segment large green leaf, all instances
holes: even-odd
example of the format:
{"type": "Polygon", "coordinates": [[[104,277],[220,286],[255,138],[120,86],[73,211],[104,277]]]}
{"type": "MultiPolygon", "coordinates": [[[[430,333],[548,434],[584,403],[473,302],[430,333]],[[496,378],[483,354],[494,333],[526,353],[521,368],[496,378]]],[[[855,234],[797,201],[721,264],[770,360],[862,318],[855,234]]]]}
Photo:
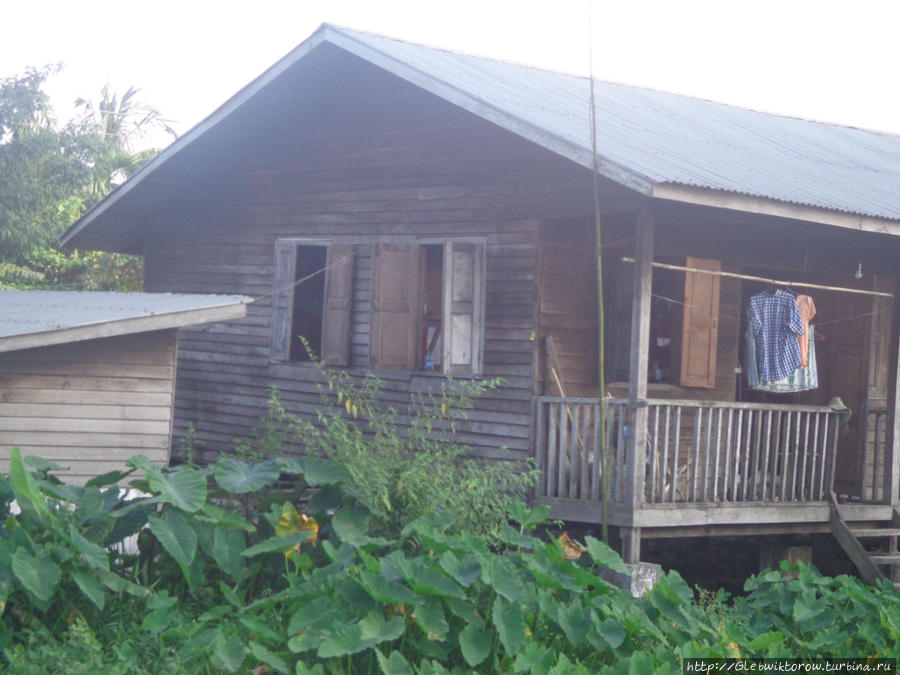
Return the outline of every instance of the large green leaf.
{"type": "Polygon", "coordinates": [[[398,557],[396,561],[402,575],[412,589],[424,595],[464,598],[465,594],[461,588],[455,581],[438,569],[432,561],[426,562],[422,559],[411,560],[398,557]]]}
{"type": "Polygon", "coordinates": [[[70,540],[75,548],[82,556],[89,566],[95,568],[109,570],[109,554],[108,550],[88,540],[77,531],[74,526],[70,524],[68,529],[70,540]]]}
{"type": "Polygon", "coordinates": [[[469,666],[474,668],[484,661],[488,656],[490,652],[493,639],[493,631],[485,630],[484,626],[474,623],[469,623],[459,634],[459,643],[462,654],[465,660],[469,666]]]}
{"type": "Polygon", "coordinates": [[[554,662],[554,652],[536,642],[529,642],[526,647],[519,652],[516,658],[513,668],[515,673],[533,673],[538,674],[547,672],[554,662]]]}
{"type": "Polygon", "coordinates": [[[150,492],[158,493],[154,500],[171,504],[184,511],[191,513],[201,508],[207,496],[206,476],[201,472],[189,467],[179,467],[165,474],[158,466],[152,464],[145,456],[140,455],[130,459],[127,464],[144,472],[150,492]]]}
{"type": "Polygon", "coordinates": [[[259,643],[252,640],[249,644],[250,650],[254,657],[259,661],[277,672],[286,674],[290,672],[288,664],[282,658],[259,643]]]}
{"type": "Polygon", "coordinates": [[[798,623],[809,620],[817,616],[826,609],[827,605],[826,601],[822,598],[817,598],[815,592],[811,590],[806,590],[799,594],[796,599],[793,606],[793,618],[798,623]]]}
{"type": "Polygon", "coordinates": [[[450,629],[448,622],[447,622],[442,602],[437,598],[428,598],[423,602],[415,605],[414,612],[414,618],[425,634],[431,639],[436,639],[443,640],[446,636],[450,629]]]}
{"type": "Polygon", "coordinates": [[[180,564],[186,566],[190,565],[196,553],[198,540],[197,535],[192,526],[180,512],[168,508],[161,517],[150,515],[146,518],[149,528],[170,555],[180,564]]]}
{"type": "Polygon", "coordinates": [[[252,557],[263,554],[275,552],[285,552],[291,549],[298,543],[302,543],[315,534],[310,531],[298,531],[287,535],[281,536],[271,537],[243,551],[241,555],[245,557],[252,557]]]}
{"type": "Polygon", "coordinates": [[[222,571],[233,577],[239,573],[245,562],[242,554],[245,549],[246,541],[244,532],[216,525],[213,535],[213,540],[210,555],[222,571]]]}
{"type": "Polygon", "coordinates": [[[492,621],[496,629],[501,642],[505,649],[507,655],[511,656],[516,654],[525,640],[525,627],[524,615],[521,608],[518,604],[506,604],[500,597],[496,597],[492,606],[492,621]]]}
{"type": "Polygon", "coordinates": [[[360,571],[359,581],[362,586],[374,600],[386,604],[406,603],[410,602],[416,598],[416,594],[411,590],[400,583],[386,579],[376,572],[366,570],[360,571]]]}
{"type": "Polygon", "coordinates": [[[299,458],[279,458],[277,461],[284,472],[300,474],[309,485],[314,487],[340,484],[352,482],[352,476],[346,468],[332,461],[318,457],[310,456],[306,456],[299,458]]]}
{"type": "Polygon", "coordinates": [[[481,568],[476,556],[469,556],[465,559],[461,560],[451,551],[447,551],[441,555],[440,560],[441,567],[457,581],[462,586],[467,587],[476,580],[478,579],[481,573],[481,568]]]}
{"type": "Polygon", "coordinates": [[[404,619],[399,615],[394,617],[389,621],[385,621],[379,609],[368,614],[364,619],[357,623],[340,627],[325,638],[319,646],[317,653],[318,658],[329,658],[340,657],[360,652],[380,643],[398,638],[403,632],[405,624],[404,619]]]}
{"type": "Polygon", "coordinates": [[[80,589],[100,611],[104,608],[105,600],[105,595],[100,581],[96,574],[91,571],[85,570],[74,570],[71,575],[74,580],[80,589]]]}
{"type": "Polygon", "coordinates": [[[223,665],[228,672],[237,672],[243,664],[245,657],[245,650],[243,645],[240,640],[234,638],[237,636],[226,636],[223,632],[219,631],[216,635],[213,645],[213,654],[223,665]]]}
{"type": "Polygon", "coordinates": [[[500,595],[514,603],[524,604],[527,599],[527,590],[515,566],[511,561],[500,556],[493,555],[482,566],[482,577],[485,583],[492,587],[500,595]]]}
{"type": "Polygon", "coordinates": [[[59,567],[46,552],[41,552],[36,555],[32,555],[22,548],[18,548],[12,556],[12,568],[15,575],[24,588],[42,601],[46,601],[51,598],[61,577],[61,571],[59,567]]]}
{"type": "Polygon", "coordinates": [[[577,646],[584,638],[590,626],[590,616],[589,611],[584,608],[577,601],[560,607],[557,616],[557,620],[560,626],[573,646],[577,646]]]}
{"type": "Polygon", "coordinates": [[[591,536],[586,536],[585,541],[590,555],[594,563],[600,565],[604,566],[616,572],[630,576],[631,572],[619,555],[613,549],[603,542],[591,536]]]}
{"type": "Polygon", "coordinates": [[[275,460],[267,460],[253,465],[232,457],[222,456],[217,461],[214,475],[216,481],[222,489],[235,494],[240,494],[257,491],[274,483],[280,475],[280,470],[275,460]]]}
{"type": "Polygon", "coordinates": [[[384,675],[414,675],[414,670],[407,660],[398,651],[392,651],[388,657],[384,656],[381,651],[376,649],[375,651],[379,666],[384,675]]]}
{"type": "Polygon", "coordinates": [[[622,644],[626,636],[624,628],[612,618],[607,618],[602,621],[595,621],[595,627],[597,631],[610,647],[615,648],[622,644]]]}
{"type": "Polygon", "coordinates": [[[45,499],[31,473],[24,463],[18,448],[14,447],[10,449],[9,468],[9,481],[23,515],[37,522],[48,523],[52,517],[45,499]]]}

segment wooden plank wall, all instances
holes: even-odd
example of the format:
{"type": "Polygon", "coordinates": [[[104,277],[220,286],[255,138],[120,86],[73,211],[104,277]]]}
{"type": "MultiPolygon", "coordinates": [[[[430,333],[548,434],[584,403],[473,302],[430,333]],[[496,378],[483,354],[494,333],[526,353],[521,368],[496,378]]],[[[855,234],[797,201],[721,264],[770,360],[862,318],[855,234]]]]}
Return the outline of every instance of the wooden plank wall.
{"type": "Polygon", "coordinates": [[[82,483],[94,475],[124,468],[124,461],[135,454],[145,454],[151,461],[164,464],[168,461],[175,361],[175,330],[100,339],[0,354],[0,472],[7,472],[10,447],[18,447],[23,454],[43,457],[71,469],[60,476],[69,482],[82,483]]]}
{"type": "MultiPolygon", "coordinates": [[[[360,119],[292,128],[270,143],[261,132],[258,152],[236,174],[218,177],[222,184],[200,186],[182,215],[145,247],[146,290],[158,291],[241,293],[260,297],[244,320],[181,331],[174,435],[182,438],[191,422],[200,448],[209,454],[229,449],[233,438],[248,435],[262,413],[270,387],[277,387],[288,410],[310,415],[319,407],[316,372],[306,364],[269,364],[270,306],[274,243],[278,238],[308,236],[356,245],[351,344],[351,371],[362,375],[368,367],[372,272],[371,245],[377,240],[412,241],[416,238],[482,237],[486,239],[486,301],[484,378],[504,378],[504,387],[484,396],[459,429],[459,438],[482,457],[519,460],[531,454],[531,415],[534,378],[539,220],[591,209],[589,172],[416,89],[375,72],[367,72],[365,85],[378,87],[378,110],[353,113],[360,119]]],[[[385,399],[402,406],[413,392],[442,384],[444,377],[421,373],[382,371],[385,399]]]]}
{"type": "Polygon", "coordinates": [[[597,394],[597,341],[598,337],[596,267],[593,238],[591,231],[592,223],[588,217],[566,221],[553,220],[543,223],[539,270],[539,329],[540,361],[538,391],[543,395],[587,396],[597,394]],[[558,363],[558,373],[564,392],[560,392],[558,384],[551,371],[551,359],[546,340],[552,338],[558,363]]]}

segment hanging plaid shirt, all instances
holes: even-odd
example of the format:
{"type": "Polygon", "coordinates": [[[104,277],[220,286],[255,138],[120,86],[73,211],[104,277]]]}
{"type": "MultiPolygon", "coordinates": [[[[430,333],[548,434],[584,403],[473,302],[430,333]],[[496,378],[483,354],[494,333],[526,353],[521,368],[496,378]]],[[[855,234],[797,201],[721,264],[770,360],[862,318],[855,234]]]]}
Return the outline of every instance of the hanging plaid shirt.
{"type": "Polygon", "coordinates": [[[786,291],[779,290],[773,295],[762,293],[753,296],[750,301],[750,318],[756,344],[756,358],[760,381],[764,383],[777,381],[783,379],[802,363],[802,358],[797,337],[805,332],[804,323],[794,295],[786,291]]]}

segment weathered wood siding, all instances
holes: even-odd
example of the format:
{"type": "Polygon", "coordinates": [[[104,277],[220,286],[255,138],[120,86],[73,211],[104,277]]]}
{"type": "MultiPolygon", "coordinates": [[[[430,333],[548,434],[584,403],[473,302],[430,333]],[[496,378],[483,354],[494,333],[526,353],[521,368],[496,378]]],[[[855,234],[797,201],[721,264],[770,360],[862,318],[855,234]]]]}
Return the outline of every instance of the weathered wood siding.
{"type": "MultiPolygon", "coordinates": [[[[344,63],[346,78],[315,101],[279,102],[283,109],[297,110],[297,119],[274,124],[272,129],[240,127],[236,119],[232,132],[252,136],[255,147],[222,160],[172,210],[173,220],[145,244],[146,290],[159,291],[241,293],[259,297],[244,320],[181,331],[174,434],[181,438],[192,423],[199,450],[211,453],[229,449],[233,437],[248,436],[263,411],[270,387],[276,387],[288,410],[310,415],[318,408],[317,373],[307,363],[270,364],[271,300],[275,241],[280,238],[309,237],[355,246],[350,346],[350,370],[361,375],[369,368],[372,301],[372,252],[375,242],[411,242],[455,237],[484,238],[486,269],[483,377],[504,379],[504,386],[484,396],[459,429],[459,436],[475,453],[492,458],[523,458],[531,454],[531,414],[535,380],[537,281],[540,220],[589,212],[591,173],[368,65],[344,63]]],[[[445,378],[429,373],[386,369],[377,373],[385,382],[385,399],[401,405],[414,392],[440,385],[445,378]]]]}
{"type": "Polygon", "coordinates": [[[93,476],[124,467],[124,461],[135,454],[145,454],[151,461],[164,464],[168,461],[175,361],[175,330],[85,341],[0,354],[0,471],[7,472],[10,447],[18,447],[23,454],[43,457],[70,468],[63,476],[66,480],[82,483],[93,476]]]}

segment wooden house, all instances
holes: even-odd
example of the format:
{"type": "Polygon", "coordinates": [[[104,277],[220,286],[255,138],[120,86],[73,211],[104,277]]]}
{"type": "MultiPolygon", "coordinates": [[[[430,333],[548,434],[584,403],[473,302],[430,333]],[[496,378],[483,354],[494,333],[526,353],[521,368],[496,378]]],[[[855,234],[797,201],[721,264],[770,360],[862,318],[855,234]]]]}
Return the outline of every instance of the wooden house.
{"type": "Polygon", "coordinates": [[[169,462],[178,328],[244,317],[247,298],[232,296],[36,291],[0,291],[0,471],[7,472],[10,448],[16,447],[25,455],[38,456],[68,468],[58,474],[67,481],[82,483],[97,475],[125,468],[125,460],[140,453],[163,466],[169,462]]]}
{"type": "Polygon", "coordinates": [[[181,330],[175,420],[176,436],[190,423],[209,452],[222,450],[256,423],[272,385],[290,410],[311,414],[317,405],[316,374],[294,337],[302,333],[332,367],[379,375],[393,401],[438,385],[447,377],[502,377],[506,384],[480,400],[459,433],[477,455],[494,460],[535,458],[543,474],[534,496],[561,518],[597,523],[604,516],[622,531],[626,558],[637,560],[641,537],[828,531],[832,488],[843,495],[841,516],[855,524],[890,524],[898,500],[897,323],[894,301],[900,246],[900,137],[779,116],[623,85],[595,82],[593,109],[588,80],[424,47],[325,25],[160,155],[63,235],[64,245],[143,254],[148,291],[240,293],[256,297],[245,319],[181,330]],[[814,297],[819,387],[801,394],[767,394],[747,389],[741,353],[749,298],[769,285],[771,279],[814,297]],[[605,453],[599,450],[597,269],[602,269],[607,392],[605,453]]]}

